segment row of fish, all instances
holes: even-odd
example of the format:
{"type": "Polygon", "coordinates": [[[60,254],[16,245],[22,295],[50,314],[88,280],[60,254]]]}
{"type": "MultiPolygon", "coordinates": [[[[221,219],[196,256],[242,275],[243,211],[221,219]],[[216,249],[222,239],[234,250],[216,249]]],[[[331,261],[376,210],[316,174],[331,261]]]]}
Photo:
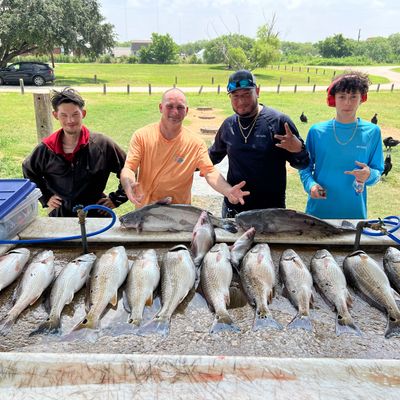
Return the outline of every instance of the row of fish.
{"type": "MultiPolygon", "coordinates": [[[[211,223],[216,227],[235,233],[240,228],[243,232],[254,226],[257,233],[291,233],[299,235],[308,235],[314,237],[323,237],[345,233],[354,233],[356,229],[349,221],[345,221],[339,226],[304,213],[293,210],[280,208],[263,209],[246,211],[237,214],[234,220],[218,218],[209,213],[211,223]]],[[[203,210],[192,205],[176,204],[170,204],[171,198],[167,198],[128,213],[120,217],[120,222],[123,227],[130,229],[135,229],[139,232],[177,232],[181,231],[192,232],[203,210]]]]}
{"type": "MultiPolygon", "coordinates": [[[[288,327],[312,330],[309,308],[313,301],[312,290],[313,283],[337,311],[336,331],[338,335],[345,332],[360,333],[349,312],[352,300],[347,288],[346,280],[371,303],[388,313],[388,326],[384,336],[389,337],[400,334],[400,313],[387,275],[396,291],[400,290],[400,251],[389,247],[384,257],[385,273],[375,261],[363,252],[356,252],[345,258],[343,265],[344,274],[328,250],[319,250],[311,260],[310,270],[293,250],[285,250],[280,259],[279,268],[274,266],[268,244],[261,243],[252,247],[256,229],[250,228],[230,247],[224,243],[215,243],[215,232],[208,213],[204,211],[200,215],[193,231],[190,251],[183,245],[174,246],[164,256],[160,267],[155,249],[146,250],[131,266],[124,247],[114,247],[103,254],[97,261],[95,254],[86,254],[75,259],[64,267],[52,286],[50,297],[50,310],[48,318],[34,333],[58,333],[60,329],[60,316],[65,305],[71,302],[76,292],[82,288],[90,277],[89,293],[87,297],[86,316],[74,329],[98,328],[101,316],[109,303],[116,306],[118,290],[125,280],[124,305],[129,313],[128,323],[140,334],[159,333],[167,336],[172,314],[192,289],[196,289],[199,283],[202,292],[216,316],[210,331],[238,330],[227,311],[231,283],[234,271],[238,272],[243,289],[255,309],[254,330],[268,327],[278,329],[283,328],[273,317],[268,307],[281,276],[287,295],[299,311],[288,327]],[[154,293],[160,282],[162,307],[150,322],[141,326],[144,307],[152,304],[154,293]]],[[[6,334],[23,310],[34,303],[54,280],[55,272],[53,251],[44,251],[36,256],[26,269],[15,293],[16,303],[0,323],[0,333],[6,334]]],[[[29,249],[17,249],[0,258],[0,291],[20,275],[29,258],[29,249]]]]}

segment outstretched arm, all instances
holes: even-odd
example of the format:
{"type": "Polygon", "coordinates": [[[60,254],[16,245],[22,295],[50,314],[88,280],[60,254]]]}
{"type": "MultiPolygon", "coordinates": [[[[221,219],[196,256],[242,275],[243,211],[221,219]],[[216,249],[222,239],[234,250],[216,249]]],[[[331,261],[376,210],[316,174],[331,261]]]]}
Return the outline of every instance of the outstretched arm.
{"type": "Polygon", "coordinates": [[[129,200],[134,204],[140,206],[144,196],[143,192],[141,191],[140,184],[136,181],[136,177],[134,171],[133,171],[127,167],[124,167],[121,172],[120,179],[122,185],[129,200]]]}
{"type": "Polygon", "coordinates": [[[205,175],[205,179],[212,188],[228,198],[228,199],[231,204],[235,204],[239,203],[243,205],[245,202],[243,198],[251,193],[248,191],[242,191],[241,188],[246,184],[245,180],[233,186],[230,185],[220,173],[218,170],[214,169],[213,171],[205,175]]]}

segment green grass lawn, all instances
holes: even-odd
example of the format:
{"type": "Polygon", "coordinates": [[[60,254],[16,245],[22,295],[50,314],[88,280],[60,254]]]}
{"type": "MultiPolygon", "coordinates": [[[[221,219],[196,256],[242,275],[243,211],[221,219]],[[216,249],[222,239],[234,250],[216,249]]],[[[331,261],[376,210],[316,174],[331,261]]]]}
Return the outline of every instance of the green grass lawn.
{"type": "MultiPolygon", "coordinates": [[[[133,93],[129,95],[121,93],[110,93],[106,95],[95,93],[84,93],[88,111],[85,123],[91,130],[106,133],[126,150],[132,133],[138,128],[153,121],[158,121],[160,116],[158,109],[160,94],[149,95],[133,93]]],[[[0,178],[12,178],[21,177],[21,161],[30,153],[37,142],[36,127],[33,104],[33,98],[31,94],[0,93],[0,178]]],[[[275,108],[291,116],[304,139],[311,124],[334,117],[334,109],[326,106],[324,93],[261,93],[260,102],[275,108]],[[309,117],[309,124],[302,124],[299,120],[299,116],[302,111],[309,117]]],[[[374,218],[400,214],[400,149],[394,148],[392,154],[393,168],[389,176],[369,190],[369,217],[374,218]]],[[[392,92],[373,92],[369,94],[369,100],[360,107],[359,115],[368,120],[377,112],[382,133],[382,137],[400,135],[400,118],[397,105],[400,104],[400,91],[392,92]]],[[[190,107],[209,106],[219,109],[228,117],[232,112],[228,97],[224,94],[215,94],[204,93],[200,95],[191,93],[187,95],[190,107]]],[[[303,211],[305,207],[306,197],[296,172],[290,171],[288,180],[287,207],[303,211]]],[[[131,205],[124,205],[117,210],[119,215],[131,209],[131,205]]],[[[116,188],[116,180],[112,179],[107,190],[116,188]]],[[[58,122],[54,120],[54,130],[58,128],[58,122]]],[[[190,125],[190,121],[186,119],[185,124],[190,125]]]]}
{"type": "MultiPolygon", "coordinates": [[[[55,64],[56,86],[67,85],[95,85],[94,77],[96,74],[97,84],[106,84],[112,86],[124,86],[128,84],[132,86],[146,86],[150,83],[154,86],[171,86],[176,83],[179,87],[196,86],[220,86],[224,91],[229,75],[233,72],[220,65],[208,65],[204,64],[194,65],[185,64],[173,65],[129,64],[98,64],[94,63],[82,64],[55,64]]],[[[260,86],[274,86],[278,84],[289,86],[300,85],[327,85],[333,77],[334,69],[326,69],[313,67],[295,66],[292,72],[292,66],[281,65],[278,71],[278,66],[257,69],[253,71],[260,86]]],[[[371,75],[370,79],[374,84],[389,82],[386,78],[371,75]]],[[[340,70],[335,71],[338,75],[340,70]]]]}

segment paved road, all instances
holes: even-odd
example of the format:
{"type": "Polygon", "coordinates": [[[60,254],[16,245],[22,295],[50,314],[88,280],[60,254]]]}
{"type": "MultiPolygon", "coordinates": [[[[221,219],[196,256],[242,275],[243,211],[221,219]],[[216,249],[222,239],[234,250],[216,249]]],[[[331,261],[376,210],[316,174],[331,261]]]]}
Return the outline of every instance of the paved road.
{"type": "MultiPolygon", "coordinates": [[[[390,83],[380,84],[380,90],[391,90],[393,83],[396,89],[400,89],[400,73],[393,71],[394,68],[400,68],[400,66],[383,66],[349,67],[332,67],[319,67],[322,68],[328,68],[337,70],[342,69],[354,69],[363,71],[375,75],[383,76],[389,79],[390,83]]],[[[48,93],[52,88],[60,89],[63,87],[53,86],[38,87],[30,86],[24,87],[25,93],[48,93]]],[[[104,87],[103,85],[99,85],[95,86],[80,86],[76,88],[83,93],[103,93],[104,87]]],[[[127,92],[127,86],[107,86],[106,91],[110,93],[114,93],[127,92]]],[[[19,86],[10,86],[0,86],[0,93],[5,92],[20,92],[21,90],[19,86]]],[[[135,93],[148,93],[148,87],[134,87],[130,86],[130,92],[135,93]]],[[[152,93],[162,93],[171,87],[160,86],[156,86],[151,88],[152,93]]],[[[183,87],[182,89],[188,93],[198,93],[201,87],[195,87],[183,87]]],[[[313,86],[297,86],[297,91],[307,92],[311,92],[314,90],[313,86]]],[[[277,92],[277,86],[263,86],[261,91],[268,92],[277,92]]],[[[294,86],[282,86],[278,89],[282,92],[294,92],[294,86]]],[[[201,92],[212,93],[212,92],[217,93],[217,87],[203,87],[201,92]]],[[[315,91],[326,91],[326,85],[315,86],[315,91]]],[[[372,91],[377,90],[377,85],[371,85],[370,90],[372,91]]],[[[225,88],[221,87],[221,92],[225,93],[225,88]]]]}

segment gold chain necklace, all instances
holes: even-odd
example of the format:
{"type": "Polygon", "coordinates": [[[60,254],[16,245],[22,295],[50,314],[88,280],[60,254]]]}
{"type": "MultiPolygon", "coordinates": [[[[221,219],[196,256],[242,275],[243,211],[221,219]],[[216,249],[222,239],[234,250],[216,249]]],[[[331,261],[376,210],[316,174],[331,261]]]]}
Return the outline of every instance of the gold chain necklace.
{"type": "Polygon", "coordinates": [[[241,125],[239,116],[237,117],[238,121],[239,129],[242,136],[244,138],[245,144],[247,144],[247,140],[250,135],[251,134],[256,122],[258,118],[259,114],[260,111],[258,110],[257,114],[254,119],[252,123],[247,127],[245,128],[241,125]],[[244,135],[243,129],[245,130],[249,129],[249,131],[246,136],[245,133],[244,135]]]}
{"type": "Polygon", "coordinates": [[[351,142],[355,135],[358,127],[358,119],[356,119],[356,124],[354,129],[353,130],[351,137],[345,142],[340,141],[336,133],[336,121],[337,120],[333,119],[333,124],[332,124],[334,136],[337,143],[344,146],[351,142]]]}

